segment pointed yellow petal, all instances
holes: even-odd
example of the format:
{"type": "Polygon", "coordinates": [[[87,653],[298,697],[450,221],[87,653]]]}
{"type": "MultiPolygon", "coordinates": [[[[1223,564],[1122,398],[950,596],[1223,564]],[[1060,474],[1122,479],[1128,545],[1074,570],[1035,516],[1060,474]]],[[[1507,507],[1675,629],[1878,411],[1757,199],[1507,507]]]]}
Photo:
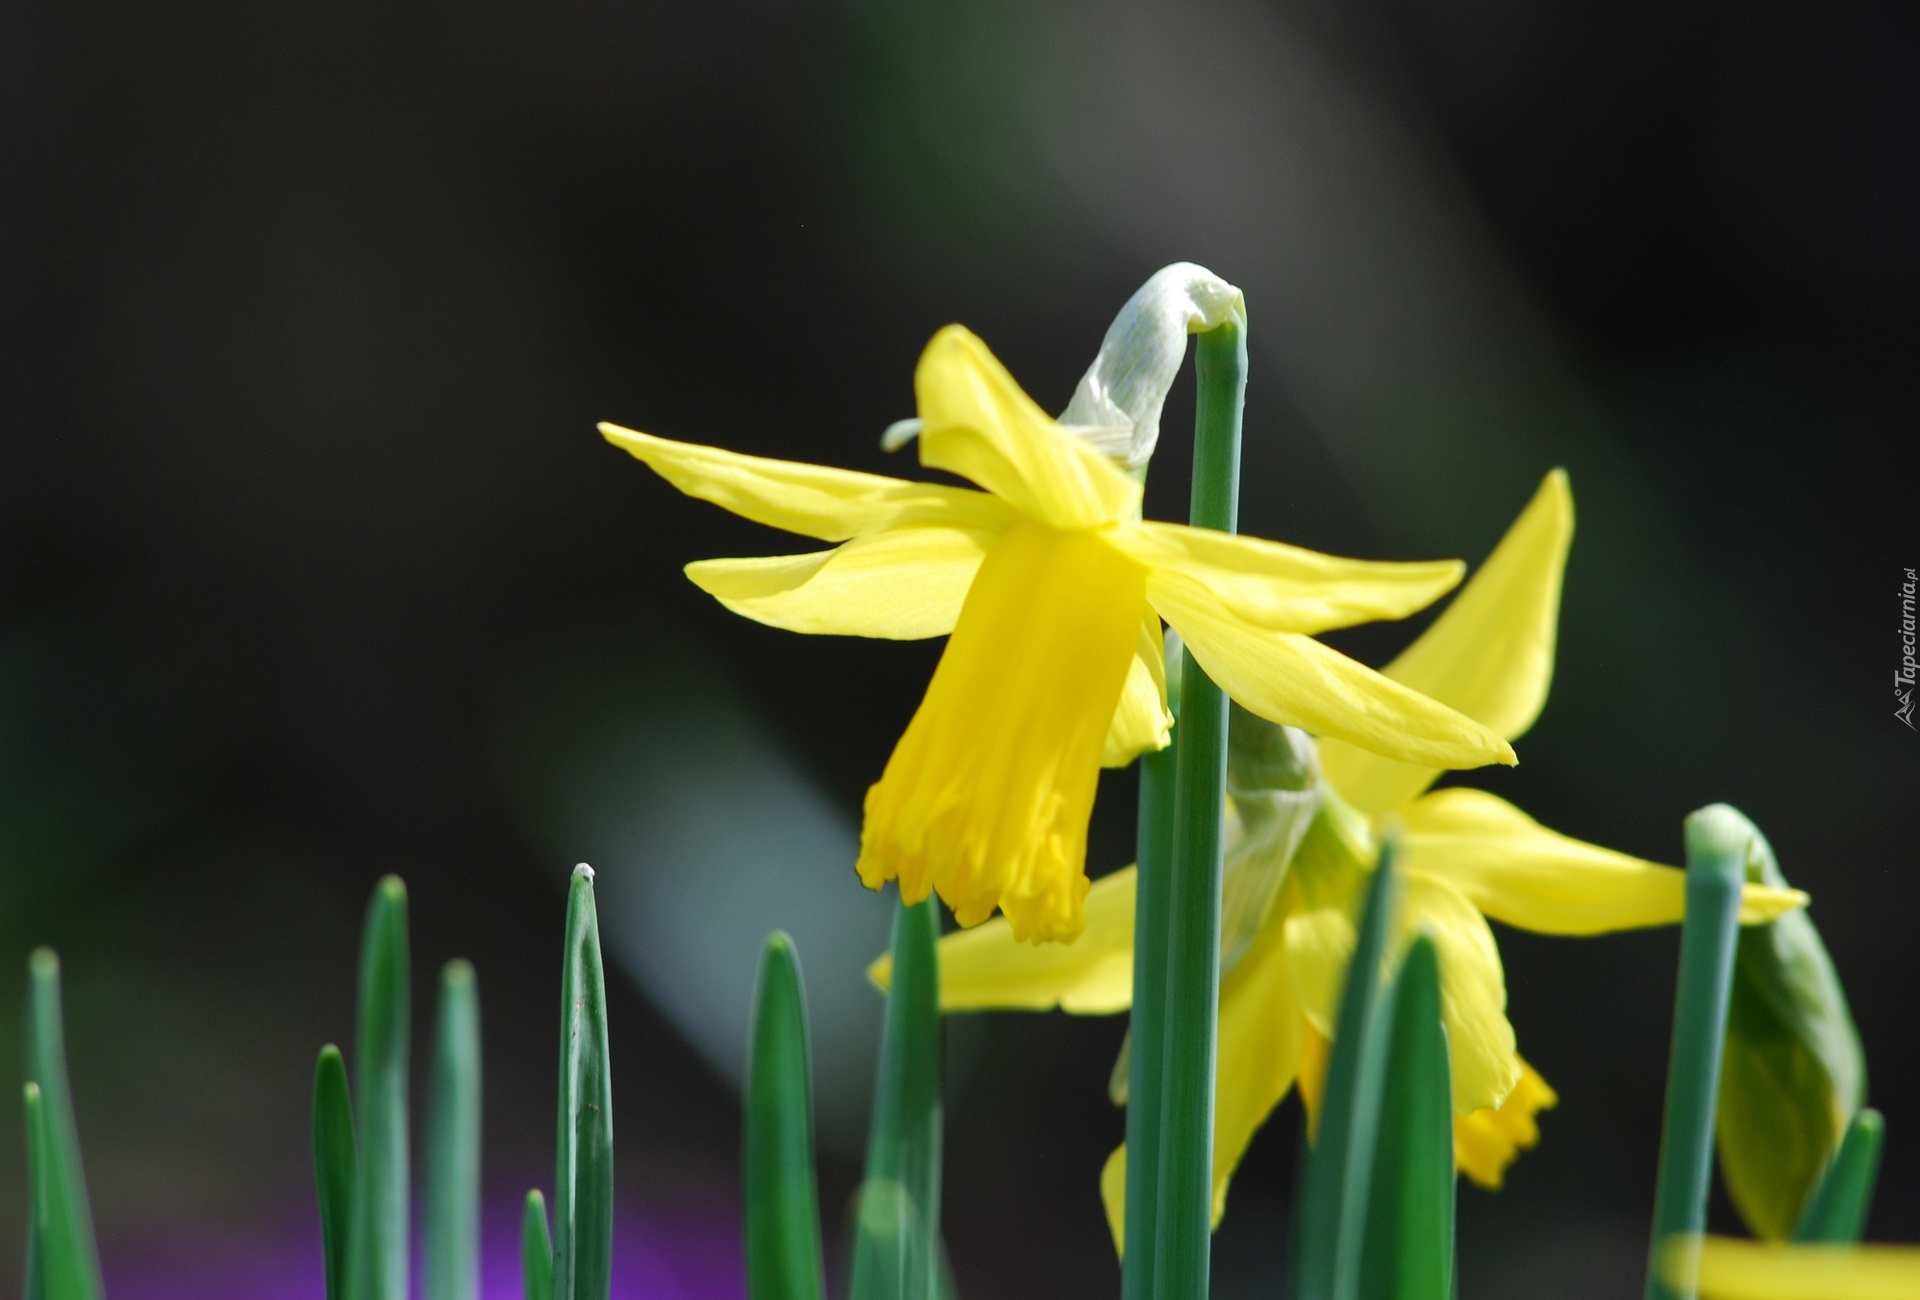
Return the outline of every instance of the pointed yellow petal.
{"type": "Polygon", "coordinates": [[[1336,737],[1409,761],[1463,768],[1516,761],[1507,743],[1474,721],[1367,668],[1308,637],[1258,628],[1235,616],[1204,585],[1162,569],[1149,574],[1147,593],[1156,610],[1178,630],[1202,668],[1233,698],[1260,716],[1325,737],[1336,737]]]}
{"type": "Polygon", "coordinates": [[[1442,1015],[1447,1033],[1455,1112],[1468,1112],[1504,1103],[1522,1076],[1512,1027],[1507,1018],[1504,973],[1494,937],[1484,917],[1462,893],[1445,882],[1409,869],[1405,872],[1399,924],[1401,949],[1417,933],[1429,933],[1434,939],[1441,971],[1442,1015]]]}
{"type": "Polygon", "coordinates": [[[1173,719],[1167,704],[1163,638],[1160,621],[1150,608],[1145,611],[1140,636],[1119,703],[1107,735],[1102,760],[1103,767],[1124,767],[1142,753],[1160,750],[1170,742],[1173,719]]]}
{"type": "Polygon", "coordinates": [[[1458,584],[1465,567],[1458,562],[1384,563],[1344,559],[1257,538],[1154,521],[1119,530],[1115,542],[1148,567],[1172,570],[1203,584],[1234,615],[1260,628],[1307,634],[1377,620],[1402,618],[1428,605],[1458,584]]]}
{"type": "MultiPolygon", "coordinates": [[[[1549,473],[1531,501],[1484,564],[1430,628],[1383,671],[1385,675],[1471,717],[1509,741],[1521,736],[1537,717],[1547,697],[1553,665],[1562,575],[1574,524],[1573,506],[1565,472],[1557,469],[1549,473]]],[[[1364,749],[1336,742],[1322,747],[1323,770],[1350,803],[1372,814],[1400,806],[1426,789],[1437,775],[1436,765],[1397,764],[1364,749]]]]}
{"type": "Polygon", "coordinates": [[[1221,985],[1217,1045],[1214,1130],[1212,1219],[1216,1227],[1224,1213],[1230,1180],[1253,1137],[1293,1084],[1299,1063],[1305,1022],[1292,988],[1283,926],[1269,923],[1221,985]]]}
{"type": "Polygon", "coordinates": [[[1531,1149],[1540,1141],[1537,1114],[1558,1104],[1557,1094],[1524,1058],[1519,1058],[1521,1078],[1502,1104],[1454,1116],[1456,1168],[1480,1187],[1497,1191],[1503,1184],[1505,1171],[1523,1150],[1531,1149]]]}
{"type": "MultiPolygon", "coordinates": [[[[1504,978],[1495,941],[1483,917],[1462,894],[1446,883],[1406,870],[1395,940],[1389,949],[1395,963],[1416,932],[1432,934],[1440,964],[1443,1020],[1447,1030],[1455,1110],[1468,1111],[1502,1102],[1520,1077],[1511,1024],[1506,1020],[1504,978]]],[[[1332,1038],[1340,995],[1355,942],[1356,920],[1364,877],[1290,881],[1283,922],[1290,975],[1306,1020],[1323,1037],[1332,1038]]]]}
{"type": "MultiPolygon", "coordinates": [[[[1135,872],[1131,864],[1094,882],[1084,902],[1086,929],[1072,944],[1029,944],[1018,941],[1005,917],[996,917],[976,927],[943,936],[939,944],[941,1010],[949,1012],[998,1009],[1045,1010],[1057,1007],[1073,1014],[1109,1014],[1127,1010],[1131,1003],[1135,872]]],[[[883,955],[868,968],[869,978],[883,990],[890,986],[891,955],[883,955]]]]}
{"type": "MultiPolygon", "coordinates": [[[[1698,1244],[1698,1292],[1702,1300],[1915,1300],[1920,1297],[1920,1247],[1885,1245],[1844,1246],[1832,1245],[1785,1246],[1709,1236],[1698,1244]]],[[[1672,1238],[1662,1254],[1662,1271],[1672,1287],[1685,1287],[1690,1269],[1685,1266],[1691,1242],[1672,1238]]]]}
{"type": "MultiPolygon", "coordinates": [[[[1403,860],[1409,868],[1449,881],[1487,915],[1520,928],[1551,934],[1583,935],[1677,923],[1684,915],[1684,873],[1554,833],[1496,795],[1465,788],[1450,788],[1425,795],[1404,810],[1403,860]]],[[[1741,920],[1745,925],[1767,921],[1806,903],[1805,893],[1750,884],[1745,887],[1741,920]]]]}
{"type": "Polygon", "coordinates": [[[1039,408],[977,337],[958,325],[943,328],[926,347],[915,374],[915,392],[924,426],[919,439],[922,464],[964,476],[1036,519],[1060,529],[1098,528],[1138,514],[1141,487],[1102,455],[1065,432],[1039,408]]]}
{"type": "Polygon", "coordinates": [[[1005,525],[1007,509],[983,492],[741,454],[706,446],[663,439],[604,423],[598,427],[606,439],[648,465],[680,491],[765,525],[834,542],[907,523],[933,523],[993,531],[1005,525]]]}
{"type": "Polygon", "coordinates": [[[1124,1143],[1112,1152],[1103,1166],[1100,1178],[1100,1191],[1117,1256],[1124,1257],[1125,1195],[1126,1173],[1126,1148],[1124,1143]]]}
{"type": "Polygon", "coordinates": [[[734,612],[763,623],[797,632],[909,640],[950,634],[978,567],[996,535],[980,530],[922,525],[890,529],[853,539],[832,550],[793,556],[698,561],[686,567],[690,579],[734,612]]]}
{"type": "Polygon", "coordinates": [[[1008,528],[984,559],[921,705],[867,797],[858,872],[870,889],[897,877],[903,900],[916,903],[936,888],[963,926],[979,925],[999,907],[1022,941],[1072,940],[1081,930],[1086,837],[1104,743],[1134,655],[1145,604],[1145,571],[1092,532],[1061,532],[1024,520],[1008,528]]]}

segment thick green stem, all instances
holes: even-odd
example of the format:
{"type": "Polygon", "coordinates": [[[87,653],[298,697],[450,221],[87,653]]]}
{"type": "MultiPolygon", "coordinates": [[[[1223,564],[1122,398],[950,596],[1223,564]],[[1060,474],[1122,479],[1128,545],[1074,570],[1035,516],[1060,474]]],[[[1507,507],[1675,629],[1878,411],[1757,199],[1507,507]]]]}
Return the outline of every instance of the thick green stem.
{"type": "Polygon", "coordinates": [[[1702,1234],[1712,1170],[1715,1112],[1738,933],[1738,917],[1751,837],[1750,826],[1727,806],[1713,805],[1693,813],[1686,821],[1686,910],[1683,924],[1665,1116],[1657,1181],[1652,1242],[1646,1288],[1647,1300],[1692,1300],[1694,1285],[1671,1285],[1659,1275],[1667,1238],[1702,1234]]]}
{"type": "Polygon", "coordinates": [[[1884,1137],[1884,1120],[1878,1111],[1863,1108],[1851,1121],[1841,1146],[1809,1201],[1793,1235],[1794,1241],[1831,1244],[1852,1244],[1860,1241],[1873,1196],[1884,1137]]]}
{"type": "MultiPolygon", "coordinates": [[[[1226,695],[1202,672],[1189,650],[1183,652],[1181,720],[1175,734],[1176,776],[1168,895],[1163,1072],[1153,1293],[1157,1300],[1204,1300],[1208,1292],[1213,1113],[1224,798],[1228,716],[1226,695]]],[[[1196,340],[1197,404],[1190,523],[1231,533],[1236,529],[1241,430],[1247,359],[1244,329],[1231,320],[1196,340]]]]}
{"type": "Polygon", "coordinates": [[[443,968],[435,1040],[435,1056],[429,1103],[426,1192],[426,1300],[479,1300],[479,1228],[482,1134],[480,1016],[475,972],[469,962],[456,959],[443,968]]]}
{"type": "Polygon", "coordinates": [[[1168,902],[1176,759],[1172,746],[1141,758],[1138,824],[1133,989],[1128,1056],[1126,1196],[1122,1280],[1123,1300],[1150,1300],[1154,1279],[1164,1042],[1164,1011],[1168,902]]]}

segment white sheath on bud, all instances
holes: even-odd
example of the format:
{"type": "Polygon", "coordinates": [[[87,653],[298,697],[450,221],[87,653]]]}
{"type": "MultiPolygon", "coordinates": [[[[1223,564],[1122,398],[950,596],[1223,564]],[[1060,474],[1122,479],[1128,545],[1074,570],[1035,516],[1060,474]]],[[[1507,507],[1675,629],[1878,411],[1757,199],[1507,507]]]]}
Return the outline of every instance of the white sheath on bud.
{"type": "MultiPolygon", "coordinates": [[[[1244,297],[1239,289],[1194,263],[1174,263],[1155,273],[1125,304],[1108,330],[1097,355],[1058,420],[1062,428],[1132,470],[1146,464],[1155,450],[1163,404],[1185,355],[1187,334],[1209,331],[1232,319],[1245,326],[1244,297]]],[[[891,453],[912,442],[921,432],[922,420],[905,418],[890,425],[882,435],[882,447],[891,453]]]]}
{"type": "Polygon", "coordinates": [[[1096,358],[1080,382],[1059,421],[1062,426],[1131,469],[1146,464],[1156,447],[1163,404],[1185,355],[1187,334],[1209,331],[1232,319],[1245,326],[1245,306],[1241,290],[1193,263],[1175,263],[1155,273],[1123,307],[1108,330],[1096,358]]]}

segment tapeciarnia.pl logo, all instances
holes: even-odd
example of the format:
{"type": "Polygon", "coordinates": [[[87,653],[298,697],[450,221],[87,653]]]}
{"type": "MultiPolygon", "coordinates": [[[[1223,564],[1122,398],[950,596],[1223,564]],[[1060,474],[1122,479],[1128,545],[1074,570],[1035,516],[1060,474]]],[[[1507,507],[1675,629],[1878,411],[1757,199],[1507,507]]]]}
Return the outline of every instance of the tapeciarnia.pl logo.
{"type": "Polygon", "coordinates": [[[1901,616],[1899,626],[1899,637],[1902,647],[1902,660],[1895,673],[1894,688],[1897,704],[1895,716],[1911,729],[1920,730],[1915,724],[1913,693],[1916,677],[1916,570],[1907,567],[1900,594],[1901,616]]]}

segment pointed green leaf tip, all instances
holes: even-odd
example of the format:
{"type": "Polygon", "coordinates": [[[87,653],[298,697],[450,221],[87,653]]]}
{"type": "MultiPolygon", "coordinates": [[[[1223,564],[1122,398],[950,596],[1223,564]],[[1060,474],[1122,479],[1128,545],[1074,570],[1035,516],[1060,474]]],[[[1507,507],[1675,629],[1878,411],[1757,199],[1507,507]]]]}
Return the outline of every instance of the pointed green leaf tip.
{"type": "Polygon", "coordinates": [[[345,1291],[348,1247],[354,1189],[357,1177],[357,1153],[346,1069],[339,1049],[331,1043],[323,1047],[316,1063],[313,1093],[313,1132],[315,1173],[320,1214],[327,1300],[342,1300],[345,1291]]]}
{"type": "Polygon", "coordinates": [[[1875,1188],[1884,1138],[1884,1122],[1879,1112],[1869,1108],[1861,1110],[1852,1121],[1840,1149],[1813,1193],[1792,1238],[1797,1241],[1812,1243],[1853,1244],[1861,1239],[1875,1188]]]}
{"type": "Polygon", "coordinates": [[[931,899],[895,910],[892,945],[892,977],[888,994],[863,1185],[859,1194],[850,1300],[935,1300],[941,1285],[939,1227],[942,1144],[943,1035],[938,1003],[939,981],[937,951],[940,923],[936,904],[931,899]]]}
{"type": "Polygon", "coordinates": [[[1412,942],[1386,1003],[1390,1021],[1381,1108],[1360,1273],[1360,1294],[1363,1300],[1447,1300],[1452,1293],[1455,1180],[1450,1074],[1446,1033],[1442,1022],[1438,958],[1432,937],[1422,934],[1412,942]]]}
{"type": "Polygon", "coordinates": [[[53,951],[41,947],[29,956],[25,1104],[31,1191],[27,1289],[45,1300],[101,1300],[102,1285],[71,1100],[65,1051],[59,962],[53,951]]]}
{"type": "Polygon", "coordinates": [[[345,1300],[406,1300],[409,1268],[408,1054],[410,1039],[410,987],[406,889],[399,879],[388,875],[374,889],[363,932],[356,1067],[360,1146],[348,1242],[345,1300]]]}
{"type": "Polygon", "coordinates": [[[522,1227],[523,1300],[553,1300],[553,1256],[544,1198],[538,1188],[529,1191],[523,1206],[522,1227]]]}
{"type": "Polygon", "coordinates": [[[821,1300],[825,1292],[815,1174],[809,1049],[803,980],[791,937],[777,931],[766,940],[756,986],[749,1048],[744,1123],[745,1237],[749,1297],[753,1300],[821,1300]]]}
{"type": "Polygon", "coordinates": [[[555,1300],[605,1300],[609,1297],[613,1208],[611,1092],[604,975],[598,932],[592,869],[583,863],[574,869],[569,892],[563,956],[556,1182],[554,1201],[553,1293],[555,1300]]]}
{"type": "Polygon", "coordinates": [[[481,1143],[481,1061],[479,1000],[474,970],[468,962],[456,959],[443,968],[435,1038],[435,1057],[429,1105],[426,1182],[426,1300],[477,1300],[479,1293],[479,1223],[481,1143]]]}
{"type": "MultiPolygon", "coordinates": [[[[1740,932],[1719,1095],[1716,1145],[1730,1197],[1755,1235],[1772,1241],[1790,1236],[1866,1096],[1866,1071],[1862,1047],[1837,973],[1811,918],[1802,909],[1740,932]]],[[[1750,837],[1744,875],[1747,882],[1783,888],[1788,884],[1765,837],[1733,808],[1723,809],[1750,837]]]]}
{"type": "Polygon", "coordinates": [[[1377,1014],[1382,961],[1399,897],[1396,842],[1390,835],[1383,843],[1370,882],[1344,984],[1328,1066],[1317,1142],[1306,1151],[1302,1202],[1295,1221],[1296,1295],[1350,1300],[1358,1294],[1385,1073],[1387,1019],[1377,1014]]]}

